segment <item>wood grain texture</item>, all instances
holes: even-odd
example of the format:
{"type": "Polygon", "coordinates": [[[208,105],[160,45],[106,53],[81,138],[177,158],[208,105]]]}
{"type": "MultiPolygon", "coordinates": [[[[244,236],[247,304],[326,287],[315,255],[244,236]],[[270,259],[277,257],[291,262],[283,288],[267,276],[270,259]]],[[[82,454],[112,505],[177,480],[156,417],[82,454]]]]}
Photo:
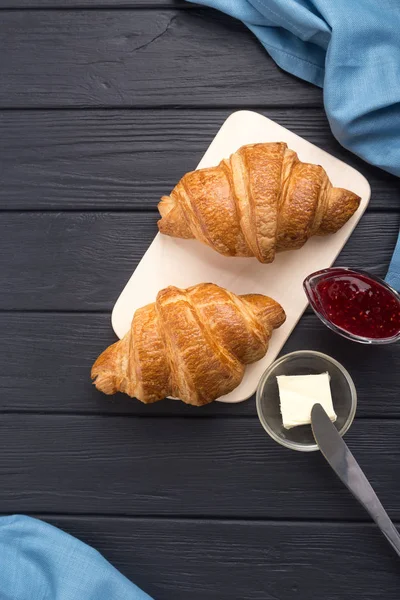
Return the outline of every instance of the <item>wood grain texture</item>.
{"type": "Polygon", "coordinates": [[[0,9],[32,9],[36,8],[45,9],[53,8],[58,9],[83,8],[89,8],[93,9],[107,7],[111,9],[120,8],[131,8],[135,9],[142,8],[166,8],[193,9],[197,6],[186,0],[14,0],[0,0],[0,9]]]}
{"type": "Polygon", "coordinates": [[[0,79],[8,83],[0,87],[0,107],[137,106],[226,106],[227,100],[231,106],[256,105],[321,105],[321,90],[280,70],[252,34],[240,23],[216,11],[194,9],[189,11],[157,10],[3,11],[0,22],[0,54],[8,59],[0,61],[0,79]]]}
{"type": "MultiPolygon", "coordinates": [[[[12,213],[0,213],[0,271],[5,282],[0,297],[0,310],[110,310],[157,231],[157,215],[153,213],[12,213]]],[[[369,213],[364,216],[339,258],[338,264],[364,268],[381,276],[385,273],[397,238],[399,223],[399,215],[383,213],[369,213]]]]}
{"type": "MultiPolygon", "coordinates": [[[[90,366],[103,349],[116,340],[107,314],[0,313],[0,327],[2,342],[0,349],[0,413],[6,411],[32,411],[64,413],[125,414],[154,416],[159,415],[168,416],[177,415],[194,417],[238,415],[256,416],[255,398],[239,404],[225,404],[216,402],[199,409],[175,401],[167,400],[151,405],[144,405],[123,395],[108,397],[100,393],[90,384],[90,366]]],[[[312,349],[321,351],[333,356],[347,367],[353,378],[358,392],[359,401],[357,413],[359,417],[400,417],[400,404],[398,396],[398,374],[400,362],[400,344],[379,347],[357,346],[357,351],[352,343],[333,334],[312,314],[306,314],[283,347],[282,354],[302,349],[312,349]]]]}
{"type": "Polygon", "coordinates": [[[387,600],[398,600],[398,560],[374,526],[369,524],[320,524],[244,522],[226,522],[131,519],[86,519],[73,517],[45,518],[49,521],[97,548],[129,578],[158,600],[301,600],[352,600],[356,598],[375,600],[383,597],[387,600]]]}
{"type": "MultiPolygon", "coordinates": [[[[320,453],[305,454],[284,449],[269,438],[256,418],[216,419],[122,417],[118,416],[64,416],[12,414],[0,416],[0,477],[8,483],[0,488],[1,511],[23,513],[28,511],[77,514],[200,516],[250,518],[365,520],[366,514],[327,465],[320,453]]],[[[357,420],[345,438],[393,519],[400,519],[398,466],[400,458],[400,448],[398,443],[399,421],[383,420],[357,420]]]]}
{"type": "MultiPolygon", "coordinates": [[[[203,111],[182,109],[173,111],[155,110],[89,110],[41,110],[0,112],[0,162],[3,166],[0,193],[0,209],[103,210],[140,209],[155,209],[160,197],[171,190],[184,173],[195,168],[221,125],[232,111],[228,109],[218,109],[203,111]]],[[[370,181],[372,193],[369,209],[397,210],[400,193],[399,179],[367,164],[342,148],[333,138],[323,108],[307,109],[298,108],[286,109],[274,108],[260,112],[361,171],[370,181]]]]}

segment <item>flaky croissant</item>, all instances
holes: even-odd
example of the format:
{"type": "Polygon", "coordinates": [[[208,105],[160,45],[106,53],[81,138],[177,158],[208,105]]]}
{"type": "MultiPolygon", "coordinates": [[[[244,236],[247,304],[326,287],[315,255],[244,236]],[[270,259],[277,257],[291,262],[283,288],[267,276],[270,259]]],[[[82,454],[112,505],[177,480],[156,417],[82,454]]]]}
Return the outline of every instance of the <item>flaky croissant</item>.
{"type": "Polygon", "coordinates": [[[301,162],[294,151],[290,150],[284,142],[245,145],[217,166],[198,170],[188,173],[181,179],[169,196],[164,196],[159,204],[160,219],[158,225],[160,232],[170,236],[189,239],[195,238],[222,254],[228,256],[256,257],[262,263],[272,263],[277,251],[300,248],[312,235],[323,235],[336,232],[343,226],[358,208],[361,197],[347,190],[333,187],[324,169],[320,166],[301,162]]]}
{"type": "Polygon", "coordinates": [[[107,348],[99,357],[93,366],[91,375],[97,388],[108,395],[121,391],[146,403],[152,403],[169,396],[179,398],[186,403],[200,406],[232,391],[242,380],[246,364],[254,363],[265,355],[273,329],[278,327],[285,321],[285,314],[281,306],[272,299],[262,295],[250,295],[238,296],[214,284],[200,284],[185,290],[169,287],[159,292],[156,302],[136,311],[129,331],[124,338],[107,348]]]}

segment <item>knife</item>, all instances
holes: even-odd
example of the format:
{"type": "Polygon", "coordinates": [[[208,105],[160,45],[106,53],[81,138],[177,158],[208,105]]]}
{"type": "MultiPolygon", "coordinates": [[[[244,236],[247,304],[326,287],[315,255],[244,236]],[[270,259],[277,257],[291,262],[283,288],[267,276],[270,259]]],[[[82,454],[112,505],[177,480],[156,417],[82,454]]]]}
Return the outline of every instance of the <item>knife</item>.
{"type": "Polygon", "coordinates": [[[341,480],[345,485],[371,516],[395,551],[400,557],[400,535],[385,510],[368,480],[344,441],[320,404],[314,404],[311,415],[312,429],[315,439],[324,457],[341,480]]]}

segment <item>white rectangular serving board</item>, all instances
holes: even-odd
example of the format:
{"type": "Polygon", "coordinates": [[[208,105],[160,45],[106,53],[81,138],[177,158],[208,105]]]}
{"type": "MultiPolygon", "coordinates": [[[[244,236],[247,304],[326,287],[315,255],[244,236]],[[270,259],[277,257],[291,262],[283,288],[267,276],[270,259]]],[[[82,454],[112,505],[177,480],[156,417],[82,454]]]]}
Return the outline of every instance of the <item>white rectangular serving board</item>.
{"type": "Polygon", "coordinates": [[[262,115],[249,111],[238,111],[229,116],[213,140],[197,168],[202,168],[217,165],[221,159],[228,157],[244,144],[263,142],[284,141],[295,151],[303,162],[319,164],[324,167],[334,186],[350,189],[361,197],[360,207],[346,225],[336,234],[324,237],[312,237],[301,250],[280,253],[272,264],[265,265],[252,258],[234,258],[224,257],[196,240],[181,240],[158,234],[143,257],[114,306],[112,317],[112,326],[119,339],[129,330],[134,313],[139,307],[155,301],[158,291],[170,285],[185,288],[201,282],[213,282],[237,294],[258,293],[270,296],[279,302],[285,310],[287,317],[285,324],[273,333],[267,354],[263,359],[247,367],[243,382],[232,392],[218,401],[234,403],[248,399],[255,391],[262,373],[277,356],[307,306],[307,302],[302,285],[304,278],[312,272],[332,265],[367,207],[370,197],[370,187],[367,181],[358,171],[262,115]]]}

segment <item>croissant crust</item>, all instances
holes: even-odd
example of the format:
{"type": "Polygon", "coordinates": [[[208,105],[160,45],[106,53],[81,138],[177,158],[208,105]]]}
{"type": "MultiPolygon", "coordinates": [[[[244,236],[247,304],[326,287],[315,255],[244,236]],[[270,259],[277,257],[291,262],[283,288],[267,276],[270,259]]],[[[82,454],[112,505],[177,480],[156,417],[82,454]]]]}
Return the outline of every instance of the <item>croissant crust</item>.
{"type": "Polygon", "coordinates": [[[160,219],[158,225],[160,232],[170,236],[189,239],[194,238],[206,244],[221,254],[228,256],[256,257],[261,263],[271,263],[278,251],[301,248],[310,236],[334,233],[342,227],[359,207],[360,197],[348,190],[333,187],[324,169],[320,166],[301,162],[294,151],[290,150],[284,142],[245,145],[217,166],[187,173],[179,182],[169,196],[164,196],[159,204],[160,219]]]}
{"type": "Polygon", "coordinates": [[[273,329],[278,327],[285,321],[285,313],[279,304],[266,296],[254,294],[238,296],[214,284],[200,284],[185,290],[169,287],[159,292],[156,302],[136,311],[130,329],[124,338],[107,348],[99,357],[93,366],[91,375],[97,388],[108,395],[121,391],[146,403],[152,403],[169,396],[179,398],[186,403],[200,406],[230,392],[239,385],[244,375],[245,365],[257,361],[265,355],[273,329]]]}

